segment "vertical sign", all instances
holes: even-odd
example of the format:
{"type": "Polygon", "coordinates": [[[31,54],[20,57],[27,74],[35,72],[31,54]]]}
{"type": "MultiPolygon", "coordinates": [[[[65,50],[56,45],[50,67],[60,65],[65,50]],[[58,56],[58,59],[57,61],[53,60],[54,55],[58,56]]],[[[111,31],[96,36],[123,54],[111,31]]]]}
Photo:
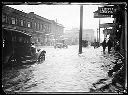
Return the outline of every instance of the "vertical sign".
{"type": "Polygon", "coordinates": [[[79,54],[83,53],[82,52],[82,36],[83,24],[83,5],[81,5],[80,8],[80,25],[79,38],[79,54]]]}

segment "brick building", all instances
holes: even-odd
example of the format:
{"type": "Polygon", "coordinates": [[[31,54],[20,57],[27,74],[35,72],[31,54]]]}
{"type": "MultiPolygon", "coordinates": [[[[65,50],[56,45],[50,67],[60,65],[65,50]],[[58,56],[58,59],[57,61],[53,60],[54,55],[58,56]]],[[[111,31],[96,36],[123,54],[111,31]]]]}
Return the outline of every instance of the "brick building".
{"type": "Polygon", "coordinates": [[[17,30],[21,31],[30,35],[32,35],[32,41],[37,45],[55,45],[53,44],[52,44],[55,38],[59,38],[58,36],[59,36],[58,34],[63,34],[63,29],[65,28],[61,25],[60,25],[54,21],[53,20],[49,20],[45,18],[38,15],[34,14],[34,12],[26,13],[13,8],[7,6],[3,6],[2,9],[2,28],[7,27],[5,28],[17,30]],[[57,34],[57,37],[56,36],[57,34]]]}
{"type": "Polygon", "coordinates": [[[33,37],[33,41],[37,43],[35,44],[39,44],[44,45],[48,44],[49,40],[48,42],[48,37],[46,35],[51,33],[51,21],[38,15],[34,14],[34,12],[31,12],[27,14],[32,18],[33,18],[33,31],[34,29],[33,37]]]}
{"type": "Polygon", "coordinates": [[[19,11],[15,9],[11,8],[7,6],[3,6],[2,9],[2,28],[5,27],[10,29],[19,30],[26,33],[31,35],[34,31],[33,32],[32,24],[32,20],[33,22],[32,18],[31,18],[25,13],[21,11],[19,11]]]}

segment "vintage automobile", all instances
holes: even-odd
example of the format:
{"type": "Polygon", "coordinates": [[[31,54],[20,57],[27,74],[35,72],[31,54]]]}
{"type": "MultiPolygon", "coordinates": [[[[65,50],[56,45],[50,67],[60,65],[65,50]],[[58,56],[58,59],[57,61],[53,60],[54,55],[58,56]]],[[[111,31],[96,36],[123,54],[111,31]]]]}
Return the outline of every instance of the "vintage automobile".
{"type": "Polygon", "coordinates": [[[56,43],[54,47],[55,49],[58,48],[67,48],[69,47],[65,44],[61,43],[56,43]]]}
{"type": "Polygon", "coordinates": [[[88,45],[88,41],[86,40],[82,40],[82,47],[87,47],[88,45]]]}
{"type": "Polygon", "coordinates": [[[37,51],[36,48],[35,46],[34,48],[34,45],[31,40],[31,35],[29,35],[20,31],[11,29],[3,28],[2,29],[2,38],[3,42],[2,53],[2,65],[5,66],[12,64],[17,64],[17,65],[30,62],[36,62],[38,59],[37,55],[39,56],[37,51]]]}

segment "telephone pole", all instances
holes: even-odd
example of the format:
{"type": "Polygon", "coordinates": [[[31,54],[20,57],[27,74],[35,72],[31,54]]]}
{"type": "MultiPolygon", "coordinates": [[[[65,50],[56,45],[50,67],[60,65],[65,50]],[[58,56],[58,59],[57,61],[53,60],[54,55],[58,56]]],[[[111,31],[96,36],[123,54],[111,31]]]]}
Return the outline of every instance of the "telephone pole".
{"type": "Polygon", "coordinates": [[[99,19],[99,45],[100,43],[100,17],[99,19]]]}
{"type": "Polygon", "coordinates": [[[83,53],[82,52],[82,37],[83,25],[83,5],[81,5],[80,8],[80,25],[79,38],[79,54],[83,53]]]}
{"type": "Polygon", "coordinates": [[[97,29],[97,43],[98,41],[98,27],[97,29]]]}

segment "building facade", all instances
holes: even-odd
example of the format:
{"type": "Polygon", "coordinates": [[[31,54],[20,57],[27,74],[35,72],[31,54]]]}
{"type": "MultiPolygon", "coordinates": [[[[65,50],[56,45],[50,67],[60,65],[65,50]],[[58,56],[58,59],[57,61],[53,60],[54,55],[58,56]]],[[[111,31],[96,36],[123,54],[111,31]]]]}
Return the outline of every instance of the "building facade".
{"type": "Polygon", "coordinates": [[[110,29],[105,28],[103,33],[105,33],[103,34],[107,37],[108,34],[113,41],[116,52],[117,51],[124,57],[126,57],[127,49],[127,43],[126,45],[127,41],[127,11],[126,4],[116,4],[115,6],[114,4],[114,9],[116,10],[114,14],[113,15],[114,20],[113,23],[113,27],[110,29]]]}
{"type": "Polygon", "coordinates": [[[49,45],[49,42],[47,34],[50,34],[51,32],[51,24],[50,20],[49,20],[38,15],[34,14],[34,12],[31,12],[27,14],[32,18],[33,18],[33,32],[34,30],[33,37],[33,41],[38,45],[49,45]]]}
{"type": "Polygon", "coordinates": [[[53,45],[59,42],[61,42],[62,38],[63,40],[64,30],[64,26],[58,23],[53,20],[51,20],[51,35],[50,33],[51,40],[51,44],[53,44],[53,45]]]}
{"type": "Polygon", "coordinates": [[[21,11],[19,11],[15,9],[5,6],[3,6],[2,9],[2,28],[7,27],[5,28],[19,30],[26,33],[31,35],[33,32],[34,32],[32,26],[33,28],[32,24],[33,22],[32,18],[31,18],[25,13],[21,11]]]}
{"type": "Polygon", "coordinates": [[[90,42],[94,42],[95,37],[94,36],[94,30],[92,29],[84,29],[83,31],[83,35],[82,40],[86,40],[90,42]]]}
{"type": "Polygon", "coordinates": [[[59,25],[59,24],[52,20],[49,20],[45,18],[38,15],[34,14],[34,12],[26,13],[15,9],[7,6],[3,6],[2,9],[2,28],[5,28],[3,27],[10,29],[18,30],[28,34],[32,36],[32,40],[37,46],[40,45],[55,45],[53,44],[54,38],[57,38],[58,41],[59,36],[63,35],[64,28],[63,25],[59,25]],[[59,35],[60,34],[62,35],[59,35]]]}
{"type": "MultiPolygon", "coordinates": [[[[70,30],[66,30],[65,35],[64,33],[64,38],[66,38],[66,43],[68,43],[70,45],[74,45],[79,44],[79,29],[78,28],[74,28],[70,30]]],[[[83,29],[82,38],[82,40],[87,40],[89,42],[94,42],[95,37],[94,36],[94,30],[92,29],[83,29]]]]}

